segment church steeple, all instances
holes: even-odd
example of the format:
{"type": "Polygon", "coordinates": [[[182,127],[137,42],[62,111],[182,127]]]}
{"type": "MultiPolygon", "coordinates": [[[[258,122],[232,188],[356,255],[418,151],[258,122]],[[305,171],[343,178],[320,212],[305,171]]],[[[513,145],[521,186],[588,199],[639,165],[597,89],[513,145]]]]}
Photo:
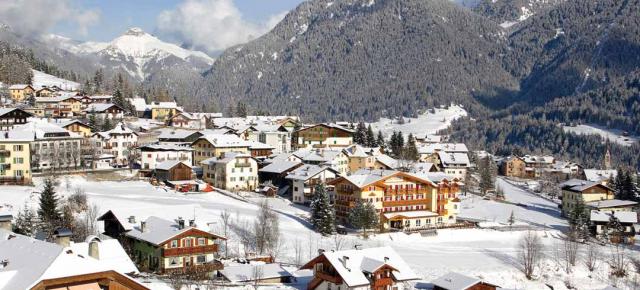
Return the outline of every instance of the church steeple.
{"type": "Polygon", "coordinates": [[[612,166],[611,161],[611,155],[608,147],[605,153],[603,163],[605,171],[606,170],[610,170],[612,166]]]}

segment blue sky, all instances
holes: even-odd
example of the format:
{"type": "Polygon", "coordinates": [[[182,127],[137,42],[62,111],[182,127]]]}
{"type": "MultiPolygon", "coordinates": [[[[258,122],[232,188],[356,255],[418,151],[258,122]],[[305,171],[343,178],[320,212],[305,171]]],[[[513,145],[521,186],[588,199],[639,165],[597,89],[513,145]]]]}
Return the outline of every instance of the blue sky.
{"type": "MultiPolygon", "coordinates": [[[[173,10],[186,1],[180,0],[85,0],[83,1],[73,1],[71,5],[78,9],[97,11],[99,15],[98,22],[88,27],[85,34],[78,31],[78,23],[63,21],[56,23],[51,32],[79,40],[108,41],[121,34],[130,27],[140,27],[149,32],[162,34],[157,28],[157,18],[162,11],[173,10]]],[[[244,20],[258,25],[266,22],[272,16],[295,8],[302,0],[231,0],[240,12],[244,20]]]]}

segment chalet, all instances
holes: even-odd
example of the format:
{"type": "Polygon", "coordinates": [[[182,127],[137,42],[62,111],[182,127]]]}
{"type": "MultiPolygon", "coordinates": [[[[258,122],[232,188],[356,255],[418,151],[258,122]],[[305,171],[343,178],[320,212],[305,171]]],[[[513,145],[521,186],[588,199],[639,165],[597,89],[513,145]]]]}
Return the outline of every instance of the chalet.
{"type": "Polygon", "coordinates": [[[467,169],[470,165],[470,161],[467,153],[437,151],[430,156],[426,158],[426,161],[433,163],[445,173],[461,180],[465,180],[466,176],[467,169]]]}
{"type": "MultiPolygon", "coordinates": [[[[209,272],[222,269],[222,264],[216,260],[218,249],[218,242],[226,238],[198,229],[194,221],[190,220],[187,226],[184,219],[178,218],[175,222],[152,216],[143,221],[139,225],[124,233],[124,237],[132,252],[133,258],[137,263],[153,271],[162,273],[173,272],[183,272],[193,267],[209,272]]],[[[108,223],[105,219],[105,229],[108,223]]]]}
{"type": "Polygon", "coordinates": [[[80,115],[82,111],[82,103],[74,97],[66,96],[55,96],[53,97],[36,97],[34,106],[43,110],[45,117],[58,118],[68,118],[74,116],[80,115]]]}
{"type": "Polygon", "coordinates": [[[177,106],[176,102],[154,102],[150,105],[151,115],[151,119],[155,120],[166,121],[170,119],[174,116],[179,112],[183,110],[177,106]]]}
{"type": "Polygon", "coordinates": [[[319,289],[396,289],[398,290],[407,289],[406,282],[420,279],[398,254],[391,247],[374,248],[324,252],[301,267],[301,269],[306,269],[313,270],[313,277],[306,288],[310,290],[319,289]]]}
{"type": "Polygon", "coordinates": [[[307,164],[299,167],[289,173],[285,178],[291,182],[290,186],[293,203],[304,204],[308,204],[315,192],[316,185],[330,182],[340,176],[338,171],[328,166],[323,166],[307,164]]]}
{"type": "Polygon", "coordinates": [[[55,92],[54,90],[48,87],[44,87],[35,91],[35,96],[38,97],[51,97],[55,92]]]}
{"type": "Polygon", "coordinates": [[[0,108],[0,131],[6,131],[12,129],[16,126],[22,125],[27,123],[27,119],[33,115],[21,109],[17,108],[0,108]]]}
{"type": "Polygon", "coordinates": [[[156,166],[161,163],[167,161],[181,161],[188,165],[193,165],[192,158],[192,154],[193,150],[190,147],[166,144],[148,144],[150,145],[145,145],[138,148],[141,156],[141,170],[146,171],[156,169],[156,166]]]}
{"type": "Polygon", "coordinates": [[[255,127],[258,132],[256,141],[269,145],[274,148],[273,151],[275,153],[281,153],[290,152],[291,148],[292,132],[286,126],[282,125],[256,125],[255,127]]]}
{"type": "Polygon", "coordinates": [[[343,150],[339,149],[335,150],[331,149],[301,149],[293,153],[293,154],[300,158],[305,164],[308,164],[324,166],[329,166],[341,174],[345,175],[349,173],[349,159],[347,155],[343,150]]]}
{"type": "Polygon", "coordinates": [[[252,191],[258,187],[258,167],[256,159],[246,153],[238,152],[223,152],[217,157],[213,157],[200,162],[203,168],[203,180],[211,184],[215,187],[230,190],[247,190],[252,191]]]}
{"type": "Polygon", "coordinates": [[[296,148],[332,148],[334,147],[343,148],[353,144],[353,130],[334,124],[326,123],[309,126],[299,130],[294,133],[295,138],[297,141],[296,148]]]}
{"type": "Polygon", "coordinates": [[[66,245],[60,240],[65,237],[60,237],[58,243],[50,243],[0,229],[0,259],[3,263],[0,269],[1,284],[2,289],[26,289],[35,290],[58,289],[107,289],[130,290],[148,290],[148,288],[128,276],[125,271],[137,272],[136,268],[130,261],[125,263],[120,259],[117,264],[107,257],[114,255],[114,248],[119,251],[115,255],[125,253],[117,241],[110,242],[109,250],[98,245],[93,241],[89,241],[86,248],[81,244],[66,245]],[[94,252],[90,251],[92,242],[94,252]]]}
{"type": "Polygon", "coordinates": [[[93,144],[97,150],[98,154],[111,154],[115,156],[115,166],[128,166],[133,155],[134,148],[137,147],[137,133],[128,128],[123,122],[120,122],[111,130],[103,132],[97,132],[92,135],[93,144]]]}
{"type": "Polygon", "coordinates": [[[410,164],[409,163],[408,168],[409,172],[416,174],[433,173],[438,172],[437,168],[433,163],[423,162],[418,162],[410,164]]]}
{"type": "Polygon", "coordinates": [[[190,145],[204,135],[202,132],[198,131],[183,129],[164,128],[160,130],[160,134],[158,138],[159,142],[164,144],[185,145],[190,145]]]}
{"type": "Polygon", "coordinates": [[[35,90],[31,85],[25,84],[14,84],[9,87],[10,95],[12,100],[16,102],[21,102],[25,101],[27,97],[34,95],[35,91],[35,90]]]}
{"type": "Polygon", "coordinates": [[[284,192],[288,192],[289,183],[286,177],[289,173],[298,168],[304,165],[299,161],[278,160],[258,170],[260,184],[269,183],[280,188],[278,189],[283,189],[284,192]]]}
{"type": "Polygon", "coordinates": [[[124,109],[117,105],[110,103],[93,103],[88,105],[86,109],[83,110],[87,117],[93,116],[97,119],[102,120],[106,118],[113,119],[122,119],[124,116],[124,109]]]}
{"type": "Polygon", "coordinates": [[[346,224],[349,211],[359,202],[368,202],[373,204],[380,214],[380,224],[382,230],[398,229],[410,230],[456,223],[456,217],[460,200],[457,197],[459,187],[455,179],[445,180],[434,182],[429,175],[417,175],[398,171],[386,170],[362,170],[351,175],[340,177],[328,183],[334,186],[336,218],[346,224]]]}
{"type": "Polygon", "coordinates": [[[249,149],[252,157],[259,159],[264,159],[272,155],[274,147],[271,146],[260,142],[254,141],[248,141],[249,145],[249,149]]]}
{"type": "Polygon", "coordinates": [[[438,152],[455,153],[461,153],[468,154],[469,151],[466,145],[462,143],[433,143],[431,144],[427,144],[418,148],[418,152],[420,157],[420,161],[425,161],[430,162],[426,158],[433,155],[433,154],[438,152]]]}
{"type": "Polygon", "coordinates": [[[176,160],[169,160],[157,164],[154,172],[154,176],[161,181],[179,181],[192,180],[194,177],[192,167],[184,162],[176,160]]]}
{"type": "Polygon", "coordinates": [[[507,177],[511,177],[524,178],[527,176],[525,171],[526,165],[523,159],[519,157],[515,156],[511,156],[501,161],[499,168],[500,174],[507,177]]]}
{"type": "Polygon", "coordinates": [[[357,144],[355,144],[350,146],[343,149],[344,153],[347,155],[349,162],[349,172],[355,172],[361,169],[373,169],[375,166],[376,159],[370,151],[367,151],[367,149],[357,144]]]}
{"type": "Polygon", "coordinates": [[[526,155],[522,157],[522,158],[525,163],[525,176],[528,178],[538,178],[541,176],[545,169],[552,168],[555,162],[555,158],[551,156],[536,156],[526,155]]]}
{"type": "Polygon", "coordinates": [[[225,267],[223,270],[219,271],[219,275],[225,281],[233,283],[248,283],[271,284],[289,283],[292,281],[293,275],[286,270],[279,264],[271,263],[273,264],[245,264],[225,267]]]}
{"type": "Polygon", "coordinates": [[[65,129],[69,131],[77,134],[85,138],[90,138],[93,134],[91,126],[79,120],[75,119],[71,120],[67,120],[55,123],[65,129]]]}
{"type": "Polygon", "coordinates": [[[572,179],[559,184],[562,191],[562,216],[568,216],[575,207],[578,202],[581,202],[585,204],[596,201],[601,201],[614,199],[614,194],[612,189],[600,183],[576,179],[572,179]]]}
{"type": "Polygon", "coordinates": [[[190,129],[202,130],[207,129],[208,125],[211,124],[213,119],[216,118],[222,117],[222,113],[195,113],[179,112],[168,120],[172,127],[190,129]]]}
{"type": "Polygon", "coordinates": [[[601,183],[604,185],[606,185],[613,179],[617,176],[617,170],[608,170],[588,169],[584,169],[583,172],[584,179],[588,181],[597,182],[601,183]]]}
{"type": "Polygon", "coordinates": [[[435,144],[443,142],[445,138],[443,137],[445,136],[437,135],[428,134],[424,135],[420,135],[416,136],[416,140],[418,143],[425,144],[435,144]]]}
{"type": "Polygon", "coordinates": [[[590,210],[590,229],[592,234],[597,237],[603,237],[608,239],[614,243],[619,243],[634,244],[636,235],[635,226],[638,222],[638,215],[636,212],[624,211],[606,211],[590,210]]]}
{"type": "Polygon", "coordinates": [[[433,290],[493,290],[500,289],[500,287],[483,281],[480,279],[464,275],[457,273],[451,272],[437,279],[432,282],[433,286],[433,290]]]}
{"type": "Polygon", "coordinates": [[[634,201],[613,199],[609,199],[605,200],[601,200],[593,201],[585,203],[585,205],[588,209],[592,209],[596,210],[609,212],[620,211],[627,211],[631,212],[631,211],[635,212],[638,207],[638,203],[634,201]]]}
{"type": "Polygon", "coordinates": [[[388,155],[385,154],[375,155],[375,162],[373,168],[373,169],[392,170],[400,169],[402,166],[401,162],[399,160],[395,159],[388,155]]]}
{"type": "Polygon", "coordinates": [[[27,133],[20,134],[5,132],[0,132],[0,184],[18,184],[22,185],[31,183],[31,157],[30,144],[33,140],[33,136],[27,133]]]}
{"type": "Polygon", "coordinates": [[[251,154],[249,148],[250,144],[246,141],[235,135],[205,135],[192,143],[192,147],[194,150],[194,164],[199,164],[203,161],[212,157],[219,157],[227,152],[238,152],[247,154],[251,154]]]}

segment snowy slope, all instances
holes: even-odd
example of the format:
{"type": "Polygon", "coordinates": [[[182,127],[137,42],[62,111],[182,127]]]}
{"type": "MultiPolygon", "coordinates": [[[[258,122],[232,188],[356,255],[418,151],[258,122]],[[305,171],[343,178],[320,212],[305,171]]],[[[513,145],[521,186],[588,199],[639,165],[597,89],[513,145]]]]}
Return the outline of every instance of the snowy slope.
{"type": "Polygon", "coordinates": [[[430,110],[424,113],[417,118],[404,118],[404,124],[399,124],[398,120],[385,118],[381,118],[378,122],[370,123],[374,132],[381,131],[386,136],[390,136],[395,131],[401,131],[405,137],[410,133],[416,136],[423,136],[427,134],[434,134],[438,131],[449,127],[452,121],[460,117],[467,116],[467,112],[460,106],[453,105],[446,109],[443,108],[430,110]]]}
{"type": "Polygon", "coordinates": [[[636,136],[630,136],[626,137],[621,134],[624,133],[620,130],[607,129],[596,125],[578,125],[576,126],[563,126],[563,130],[566,132],[569,132],[580,135],[598,135],[605,139],[618,144],[625,146],[630,146],[634,143],[637,143],[640,139],[640,137],[636,136]]]}
{"type": "Polygon", "coordinates": [[[38,89],[44,86],[57,86],[65,90],[79,90],[81,86],[80,84],[75,82],[59,78],[36,70],[32,70],[33,74],[33,79],[32,84],[35,89],[38,89]]]}

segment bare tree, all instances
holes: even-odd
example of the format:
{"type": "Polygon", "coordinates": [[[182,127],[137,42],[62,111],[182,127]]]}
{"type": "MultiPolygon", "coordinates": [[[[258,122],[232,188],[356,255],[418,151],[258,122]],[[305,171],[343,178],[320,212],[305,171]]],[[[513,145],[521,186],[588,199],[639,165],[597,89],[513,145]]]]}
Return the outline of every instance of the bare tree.
{"type": "Polygon", "coordinates": [[[521,239],[519,244],[520,250],[519,256],[520,262],[522,266],[522,270],[525,275],[527,279],[531,280],[533,276],[535,269],[538,265],[542,257],[543,245],[541,239],[537,233],[533,231],[527,231],[521,239]]]}
{"type": "Polygon", "coordinates": [[[186,285],[185,282],[185,278],[183,274],[179,272],[171,272],[167,274],[167,279],[168,277],[170,287],[175,290],[182,290],[182,288],[186,285]]]}
{"type": "Polygon", "coordinates": [[[228,238],[228,232],[230,220],[230,216],[231,216],[230,212],[225,209],[221,212],[220,217],[222,222],[223,228],[223,233],[226,239],[225,242],[225,258],[228,258],[228,242],[227,244],[228,238]]]}
{"type": "Polygon", "coordinates": [[[566,272],[569,273],[571,272],[571,268],[576,265],[577,258],[580,244],[576,240],[574,234],[570,233],[563,241],[563,253],[564,267],[566,272]]]}
{"type": "Polygon", "coordinates": [[[261,265],[255,265],[252,270],[252,278],[254,281],[254,289],[258,289],[258,285],[263,276],[264,275],[263,270],[261,265]]]}
{"type": "Polygon", "coordinates": [[[611,255],[608,263],[611,269],[611,276],[620,278],[627,276],[628,265],[629,263],[625,247],[618,244],[612,245],[611,255]]]}
{"type": "Polygon", "coordinates": [[[340,251],[345,246],[346,240],[342,235],[336,234],[334,235],[333,236],[333,240],[334,248],[336,251],[340,251]]]}
{"type": "Polygon", "coordinates": [[[598,249],[596,244],[589,244],[587,247],[584,259],[584,264],[590,272],[593,272],[597,266],[599,262],[600,256],[600,252],[598,249]]]}
{"type": "Polygon", "coordinates": [[[254,229],[256,249],[259,254],[263,254],[266,252],[273,254],[278,247],[280,240],[279,220],[277,214],[270,208],[267,199],[260,204],[260,211],[258,216],[254,223],[254,229]]]}
{"type": "Polygon", "coordinates": [[[302,244],[299,239],[296,239],[294,242],[294,263],[299,266],[302,262],[303,261],[302,252],[302,244]]]}

